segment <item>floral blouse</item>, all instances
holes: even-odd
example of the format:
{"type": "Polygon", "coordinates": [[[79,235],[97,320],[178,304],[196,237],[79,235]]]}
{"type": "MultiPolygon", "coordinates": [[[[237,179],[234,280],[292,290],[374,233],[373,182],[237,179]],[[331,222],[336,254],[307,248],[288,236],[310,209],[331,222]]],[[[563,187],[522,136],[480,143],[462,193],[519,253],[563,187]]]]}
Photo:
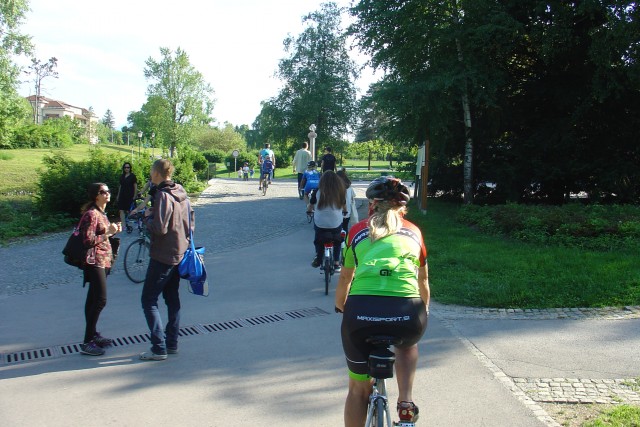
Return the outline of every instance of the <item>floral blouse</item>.
{"type": "Polygon", "coordinates": [[[85,265],[94,265],[95,267],[110,268],[112,264],[112,248],[106,233],[110,225],[107,215],[95,206],[87,210],[81,219],[80,224],[80,232],[83,238],[84,247],[92,248],[88,251],[85,265]]]}

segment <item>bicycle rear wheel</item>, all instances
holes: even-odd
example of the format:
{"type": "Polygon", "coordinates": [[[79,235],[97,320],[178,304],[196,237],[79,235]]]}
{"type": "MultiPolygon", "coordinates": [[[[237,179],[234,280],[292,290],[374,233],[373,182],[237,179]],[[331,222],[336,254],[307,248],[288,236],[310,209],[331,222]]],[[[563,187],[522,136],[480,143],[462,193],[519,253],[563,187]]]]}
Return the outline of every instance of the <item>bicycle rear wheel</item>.
{"type": "Polygon", "coordinates": [[[262,188],[263,192],[263,196],[266,195],[267,187],[268,187],[268,183],[267,178],[265,178],[263,184],[262,188]]]}
{"type": "Polygon", "coordinates": [[[332,270],[331,272],[333,262],[331,258],[332,257],[329,257],[325,256],[323,262],[323,267],[325,279],[325,295],[328,295],[329,291],[329,283],[330,285],[332,270]]]}
{"type": "Polygon", "coordinates": [[[381,398],[377,398],[375,402],[375,408],[373,413],[372,422],[372,426],[377,427],[385,427],[386,409],[385,401],[381,398]]]}
{"type": "Polygon", "coordinates": [[[127,276],[133,283],[142,283],[145,278],[150,259],[149,256],[149,244],[145,239],[141,238],[129,244],[126,250],[124,260],[124,269],[127,276]]]}

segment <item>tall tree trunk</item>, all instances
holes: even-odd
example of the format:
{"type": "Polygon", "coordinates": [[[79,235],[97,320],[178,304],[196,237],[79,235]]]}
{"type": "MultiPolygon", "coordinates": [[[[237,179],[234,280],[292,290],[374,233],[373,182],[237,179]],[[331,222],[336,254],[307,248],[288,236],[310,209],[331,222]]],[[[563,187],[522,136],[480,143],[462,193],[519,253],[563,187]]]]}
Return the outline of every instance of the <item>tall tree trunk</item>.
{"type": "MultiPolygon", "coordinates": [[[[462,91],[461,100],[462,105],[465,130],[465,142],[463,172],[464,177],[463,186],[464,190],[463,197],[464,204],[471,204],[473,201],[473,151],[472,124],[469,100],[467,80],[465,75],[462,91]]],[[[456,45],[459,63],[463,64],[464,60],[460,42],[458,38],[456,38],[456,45]]],[[[456,13],[457,11],[457,4],[456,6],[456,13]]]]}

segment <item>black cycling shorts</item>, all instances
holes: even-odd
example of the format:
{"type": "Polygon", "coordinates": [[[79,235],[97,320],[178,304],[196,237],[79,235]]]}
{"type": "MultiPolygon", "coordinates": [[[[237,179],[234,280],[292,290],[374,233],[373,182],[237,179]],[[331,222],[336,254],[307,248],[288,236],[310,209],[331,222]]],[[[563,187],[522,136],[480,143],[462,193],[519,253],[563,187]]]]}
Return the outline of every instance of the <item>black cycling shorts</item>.
{"type": "Polygon", "coordinates": [[[365,341],[373,335],[383,335],[392,336],[402,339],[402,343],[397,347],[402,348],[409,347],[417,343],[423,335],[427,326],[427,315],[425,306],[421,298],[408,298],[358,295],[351,295],[347,299],[344,311],[341,331],[343,347],[351,377],[355,379],[363,380],[368,378],[368,357],[373,347],[365,341]]]}

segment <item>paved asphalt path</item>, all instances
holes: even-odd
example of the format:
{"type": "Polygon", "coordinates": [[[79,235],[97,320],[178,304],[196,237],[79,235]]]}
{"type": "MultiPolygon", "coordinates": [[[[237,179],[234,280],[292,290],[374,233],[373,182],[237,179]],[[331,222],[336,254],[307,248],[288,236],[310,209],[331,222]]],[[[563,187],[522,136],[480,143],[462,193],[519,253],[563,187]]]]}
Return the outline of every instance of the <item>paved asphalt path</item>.
{"type": "MultiPolygon", "coordinates": [[[[186,282],[181,288],[182,312],[180,354],[160,362],[141,362],[136,356],[149,348],[146,325],[139,301],[141,286],[127,281],[120,258],[109,280],[109,299],[98,326],[102,332],[119,343],[100,358],[77,354],[84,327],[83,308],[86,291],[82,289],[80,273],[62,262],[60,251],[68,237],[66,232],[0,248],[0,426],[341,426],[347,378],[339,335],[340,316],[333,312],[333,290],[325,297],[323,277],[309,265],[313,256],[313,233],[292,181],[275,181],[264,198],[258,191],[256,180],[215,179],[196,203],[196,245],[205,246],[211,294],[206,298],[188,294],[186,282]]],[[[420,344],[421,356],[413,393],[422,413],[418,425],[445,426],[532,426],[557,425],[515,382],[517,378],[567,377],[590,378],[636,378],[639,366],[640,322],[638,318],[615,320],[524,320],[476,318],[452,315],[446,308],[434,302],[428,330],[420,344]]],[[[393,382],[388,388],[393,402],[398,396],[393,382]]],[[[364,184],[355,183],[358,196],[364,197],[364,184]]],[[[123,250],[134,236],[123,235],[123,250]]],[[[437,271],[431,271],[431,280],[437,280],[437,271]]]]}

